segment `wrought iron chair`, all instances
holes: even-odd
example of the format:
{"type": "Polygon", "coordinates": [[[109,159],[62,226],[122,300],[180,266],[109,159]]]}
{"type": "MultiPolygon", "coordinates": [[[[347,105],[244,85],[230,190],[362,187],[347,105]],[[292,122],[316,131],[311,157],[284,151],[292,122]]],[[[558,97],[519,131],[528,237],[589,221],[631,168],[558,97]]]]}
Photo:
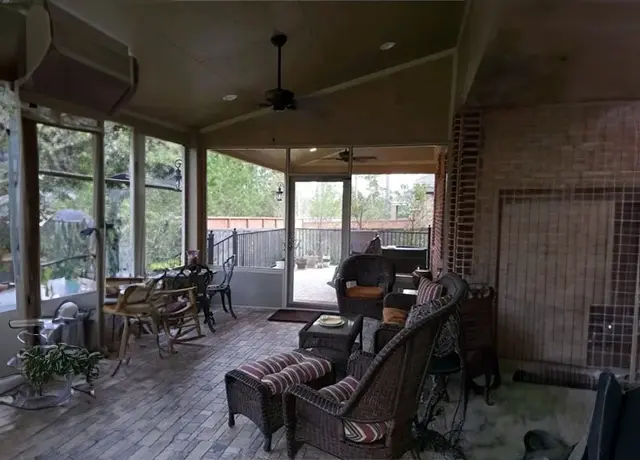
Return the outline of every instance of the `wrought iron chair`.
{"type": "Polygon", "coordinates": [[[186,269],[188,270],[187,275],[192,285],[195,286],[195,295],[198,312],[202,312],[204,316],[204,322],[209,328],[211,332],[215,332],[215,320],[210,308],[209,295],[208,293],[209,287],[214,275],[207,265],[199,264],[182,267],[181,271],[184,275],[186,269]]]}
{"type": "Polygon", "coordinates": [[[399,458],[408,450],[417,455],[418,441],[413,434],[413,425],[416,417],[421,392],[438,333],[444,323],[457,307],[453,302],[411,326],[402,330],[376,355],[359,351],[353,354],[349,361],[347,377],[334,385],[316,391],[306,385],[293,385],[284,392],[284,414],[289,458],[293,459],[303,443],[307,443],[342,459],[376,459],[399,458]]]}
{"type": "Polygon", "coordinates": [[[340,265],[335,282],[335,286],[339,310],[341,314],[360,314],[364,316],[380,320],[382,319],[383,300],[385,295],[393,291],[393,287],[395,280],[395,268],[392,262],[381,255],[369,254],[357,254],[346,258],[340,265]]]}
{"type": "Polygon", "coordinates": [[[209,305],[216,294],[220,294],[222,306],[224,311],[230,313],[235,320],[237,317],[233,310],[231,294],[231,285],[230,285],[236,261],[236,256],[233,255],[227,258],[223,264],[224,277],[220,284],[210,285],[207,288],[208,303],[209,301],[209,305]],[[226,301],[228,301],[228,311],[227,308],[226,301]]]}

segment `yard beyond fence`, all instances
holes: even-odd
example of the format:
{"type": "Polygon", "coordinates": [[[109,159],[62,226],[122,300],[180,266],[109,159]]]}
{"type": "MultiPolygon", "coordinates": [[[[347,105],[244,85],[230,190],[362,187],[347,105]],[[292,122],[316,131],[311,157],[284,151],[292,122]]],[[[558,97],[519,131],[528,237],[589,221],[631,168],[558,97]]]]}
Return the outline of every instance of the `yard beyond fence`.
{"type": "MultiPolygon", "coordinates": [[[[236,253],[237,259],[237,266],[242,267],[267,268],[275,266],[277,260],[283,260],[285,251],[285,229],[259,230],[255,231],[222,229],[208,231],[207,240],[207,261],[209,265],[219,266],[229,257],[236,253]]],[[[332,264],[338,264],[340,260],[341,234],[341,229],[322,229],[298,228],[294,231],[296,235],[295,250],[296,258],[301,258],[309,256],[329,256],[332,264]]],[[[367,233],[376,232],[380,238],[383,246],[412,247],[427,248],[427,253],[430,254],[430,242],[431,228],[421,231],[387,230],[362,230],[367,233]]],[[[358,230],[352,230],[352,235],[361,232],[358,230]]]]}

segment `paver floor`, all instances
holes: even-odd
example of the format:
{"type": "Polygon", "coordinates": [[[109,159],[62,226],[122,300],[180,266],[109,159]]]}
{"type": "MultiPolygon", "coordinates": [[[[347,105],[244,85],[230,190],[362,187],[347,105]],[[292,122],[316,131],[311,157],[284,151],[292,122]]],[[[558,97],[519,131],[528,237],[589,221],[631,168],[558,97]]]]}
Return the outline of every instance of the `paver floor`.
{"type": "Polygon", "coordinates": [[[337,266],[331,266],[323,268],[316,268],[296,269],[294,272],[294,301],[299,302],[329,304],[336,305],[336,296],[335,289],[327,284],[333,277],[337,266]]]}
{"type": "MultiPolygon", "coordinates": [[[[235,428],[228,428],[224,374],[243,362],[290,350],[297,346],[297,333],[302,324],[266,321],[272,311],[238,308],[238,319],[234,320],[216,309],[217,331],[191,346],[180,346],[177,354],[162,360],[158,358],[150,338],[140,341],[148,345],[112,378],[106,374],[97,381],[97,399],[76,395],[64,406],[41,411],[21,411],[0,405],[0,459],[92,460],[99,459],[175,460],[190,459],[286,459],[286,447],[282,429],[274,435],[273,452],[265,453],[262,449],[262,437],[255,425],[244,417],[237,415],[235,428]]],[[[568,427],[576,417],[587,418],[588,408],[576,394],[575,390],[555,389],[538,385],[506,384],[504,389],[496,392],[497,405],[489,409],[479,397],[472,401],[464,430],[469,436],[469,459],[516,459],[527,427],[527,413],[533,409],[536,427],[568,427]],[[539,400],[548,401],[542,415],[539,400]],[[583,411],[573,416],[574,405],[583,411]],[[561,420],[558,414],[570,414],[561,420]]],[[[298,459],[328,459],[333,457],[306,445],[298,455],[298,459]]],[[[365,350],[369,347],[375,320],[365,322],[365,350]]],[[[439,458],[423,452],[422,458],[439,458]]],[[[579,434],[582,427],[577,424],[575,432],[579,434]]]]}

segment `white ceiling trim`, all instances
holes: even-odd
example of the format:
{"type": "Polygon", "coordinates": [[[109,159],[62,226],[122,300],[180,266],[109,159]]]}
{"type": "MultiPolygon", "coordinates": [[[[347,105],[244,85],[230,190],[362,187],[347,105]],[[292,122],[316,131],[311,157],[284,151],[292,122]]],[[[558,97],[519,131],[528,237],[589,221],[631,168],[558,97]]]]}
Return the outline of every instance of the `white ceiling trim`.
{"type": "MultiPolygon", "coordinates": [[[[423,64],[451,56],[455,55],[456,48],[449,48],[449,49],[410,61],[391,67],[329,87],[316,91],[302,97],[301,99],[316,97],[330,94],[367,83],[423,64]]],[[[257,117],[273,113],[272,108],[265,108],[232,118],[204,127],[200,131],[200,133],[208,133],[220,129],[257,117]]]]}
{"type": "Polygon", "coordinates": [[[175,124],[156,118],[145,115],[138,112],[131,111],[126,109],[122,109],[117,111],[116,115],[122,115],[127,116],[160,126],[166,128],[186,133],[190,131],[187,127],[180,125],[175,124]]]}

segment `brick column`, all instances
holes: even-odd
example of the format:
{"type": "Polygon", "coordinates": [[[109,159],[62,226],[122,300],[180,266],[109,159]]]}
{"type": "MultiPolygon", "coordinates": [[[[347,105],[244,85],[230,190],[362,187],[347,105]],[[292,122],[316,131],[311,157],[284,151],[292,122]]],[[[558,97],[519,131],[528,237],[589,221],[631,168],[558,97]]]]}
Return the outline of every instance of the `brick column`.
{"type": "Polygon", "coordinates": [[[434,211],[431,238],[432,236],[431,247],[431,269],[433,273],[437,273],[444,268],[444,230],[443,232],[446,194],[446,164],[447,150],[444,148],[438,153],[434,187],[434,211]]]}
{"type": "Polygon", "coordinates": [[[446,263],[448,270],[463,275],[470,275],[473,255],[473,246],[477,182],[482,135],[482,126],[481,113],[477,111],[468,111],[457,115],[454,120],[452,143],[447,164],[447,179],[450,183],[448,200],[447,257],[446,263]]]}

